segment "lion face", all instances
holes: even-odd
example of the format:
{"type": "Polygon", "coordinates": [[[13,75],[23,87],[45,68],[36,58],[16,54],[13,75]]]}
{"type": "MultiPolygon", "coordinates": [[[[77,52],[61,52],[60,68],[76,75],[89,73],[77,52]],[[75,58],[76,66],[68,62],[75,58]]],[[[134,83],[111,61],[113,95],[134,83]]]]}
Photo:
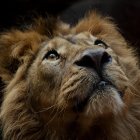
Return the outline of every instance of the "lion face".
{"type": "Polygon", "coordinates": [[[29,89],[31,93],[30,97],[34,110],[41,113],[47,113],[47,115],[44,115],[45,119],[47,119],[48,114],[53,112],[57,117],[56,111],[52,112],[54,110],[59,110],[63,112],[63,120],[68,113],[70,120],[71,120],[77,116],[81,118],[87,117],[92,120],[97,117],[111,114],[115,115],[123,111],[128,101],[128,96],[127,92],[128,86],[128,79],[125,74],[119,62],[119,56],[115,54],[115,53],[108,43],[100,40],[89,33],[85,32],[75,35],[69,35],[65,36],[57,37],[53,39],[48,42],[43,43],[42,48],[39,52],[34,62],[29,70],[28,77],[29,89]]]}
{"type": "Polygon", "coordinates": [[[102,17],[99,15],[92,13],[86,17],[73,27],[65,26],[65,24],[58,21],[55,26],[49,28],[49,23],[53,23],[55,22],[38,21],[38,24],[30,29],[23,31],[14,30],[1,35],[0,42],[0,75],[1,79],[5,84],[4,96],[1,108],[0,117],[2,124],[4,139],[19,140],[17,139],[40,140],[83,140],[88,139],[103,140],[101,139],[108,140],[116,139],[123,140],[139,140],[140,120],[140,113],[139,79],[140,75],[136,57],[133,55],[133,51],[126,46],[129,46],[117,30],[114,24],[106,18],[102,17]],[[51,36],[47,33],[52,33],[52,36],[51,36]]]}

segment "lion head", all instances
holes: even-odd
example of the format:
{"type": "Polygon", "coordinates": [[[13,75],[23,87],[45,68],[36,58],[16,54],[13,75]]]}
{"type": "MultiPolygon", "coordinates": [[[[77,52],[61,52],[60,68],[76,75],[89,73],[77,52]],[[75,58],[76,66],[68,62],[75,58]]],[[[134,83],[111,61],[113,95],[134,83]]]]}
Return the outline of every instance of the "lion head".
{"type": "Polygon", "coordinates": [[[23,140],[27,139],[30,140],[53,140],[64,140],[68,139],[73,140],[91,139],[110,140],[115,139],[126,140],[133,139],[138,140],[139,137],[138,130],[140,126],[140,121],[137,116],[140,108],[136,108],[136,105],[140,104],[138,95],[139,85],[139,70],[137,65],[137,61],[128,45],[118,31],[113,23],[107,19],[93,13],[92,13],[80,22],[74,27],[71,28],[63,23],[58,23],[57,27],[53,32],[53,37],[45,36],[40,30],[30,29],[25,32],[17,31],[8,34],[1,37],[2,46],[8,50],[8,56],[2,58],[11,62],[12,64],[12,59],[16,59],[17,63],[12,67],[16,67],[12,75],[8,73],[11,77],[5,89],[4,97],[1,110],[1,117],[3,129],[3,135],[5,139],[18,140],[18,139],[23,140]],[[17,35],[16,41],[13,41],[15,37],[12,37],[17,35]],[[135,132],[132,136],[131,133],[135,132]]]}

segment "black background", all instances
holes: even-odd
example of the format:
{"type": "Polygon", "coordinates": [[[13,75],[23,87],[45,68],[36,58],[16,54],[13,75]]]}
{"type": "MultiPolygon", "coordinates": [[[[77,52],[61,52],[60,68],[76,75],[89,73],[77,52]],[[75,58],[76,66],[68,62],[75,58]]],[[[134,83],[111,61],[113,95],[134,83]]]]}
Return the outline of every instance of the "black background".
{"type": "Polygon", "coordinates": [[[9,28],[13,26],[17,26],[22,25],[23,19],[26,21],[30,19],[34,13],[45,15],[46,13],[54,15],[61,15],[61,18],[65,21],[69,23],[74,24],[83,16],[85,12],[91,9],[96,9],[108,16],[112,16],[115,20],[121,30],[121,32],[128,41],[139,50],[137,51],[140,52],[139,46],[140,46],[140,15],[140,1],[138,0],[128,1],[130,0],[1,0],[0,3],[0,30],[2,31],[9,28]]]}

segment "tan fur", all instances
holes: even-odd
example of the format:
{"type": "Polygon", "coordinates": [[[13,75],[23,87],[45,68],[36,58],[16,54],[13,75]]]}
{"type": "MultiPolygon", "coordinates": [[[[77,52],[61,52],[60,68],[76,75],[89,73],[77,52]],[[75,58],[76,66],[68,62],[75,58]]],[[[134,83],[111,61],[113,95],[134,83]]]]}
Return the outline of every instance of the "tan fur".
{"type": "Polygon", "coordinates": [[[1,118],[4,140],[86,140],[139,140],[140,136],[140,72],[137,64],[137,60],[126,42],[117,30],[116,26],[107,18],[105,18],[95,13],[90,13],[75,26],[70,28],[69,26],[59,21],[55,25],[48,24],[44,19],[40,18],[35,25],[29,29],[24,31],[14,30],[1,34],[0,39],[0,76],[6,84],[3,101],[1,109],[1,118]],[[82,54],[88,49],[95,50],[102,47],[93,44],[96,38],[103,40],[109,47],[105,51],[112,56],[112,62],[104,67],[103,70],[102,75],[115,85],[115,89],[113,86],[101,91],[99,90],[91,91],[93,84],[97,84],[100,78],[95,69],[90,69],[77,66],[75,62],[80,59],[82,54]],[[78,103],[83,101],[87,98],[89,91],[93,93],[88,100],[82,111],[74,110],[78,103]],[[43,58],[50,51],[55,49],[60,54],[60,58],[43,58]],[[123,95],[122,99],[117,92],[120,91],[123,95]],[[11,65],[14,69],[10,69],[11,65]]]}

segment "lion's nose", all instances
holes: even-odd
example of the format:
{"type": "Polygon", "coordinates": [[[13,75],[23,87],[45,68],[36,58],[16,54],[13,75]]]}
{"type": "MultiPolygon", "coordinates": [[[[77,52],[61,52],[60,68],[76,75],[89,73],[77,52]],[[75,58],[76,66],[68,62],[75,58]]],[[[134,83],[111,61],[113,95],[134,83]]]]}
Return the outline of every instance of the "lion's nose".
{"type": "Polygon", "coordinates": [[[75,64],[79,66],[93,68],[97,70],[98,71],[100,70],[103,65],[108,63],[111,62],[112,58],[105,50],[106,49],[102,49],[100,48],[98,49],[91,49],[85,50],[81,56],[78,61],[75,62],[75,64]]]}

